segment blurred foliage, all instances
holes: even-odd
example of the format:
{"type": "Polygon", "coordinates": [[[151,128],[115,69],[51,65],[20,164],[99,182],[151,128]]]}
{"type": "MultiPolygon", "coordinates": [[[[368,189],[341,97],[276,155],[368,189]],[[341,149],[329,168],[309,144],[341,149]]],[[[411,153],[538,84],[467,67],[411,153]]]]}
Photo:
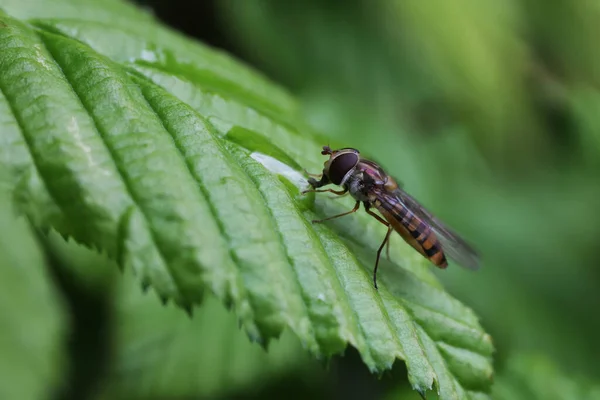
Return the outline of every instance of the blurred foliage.
{"type": "Polygon", "coordinates": [[[566,400],[577,399],[596,400],[600,399],[600,385],[592,383],[585,379],[566,375],[564,369],[558,367],[553,361],[542,355],[515,355],[508,360],[505,373],[499,378],[494,388],[494,399],[501,400],[537,400],[566,400]]]}
{"type": "Polygon", "coordinates": [[[67,319],[64,313],[62,298],[54,286],[46,267],[46,260],[38,242],[25,219],[16,217],[7,192],[0,186],[0,258],[0,321],[0,399],[36,400],[55,393],[61,381],[64,368],[65,328],[67,319]]]}

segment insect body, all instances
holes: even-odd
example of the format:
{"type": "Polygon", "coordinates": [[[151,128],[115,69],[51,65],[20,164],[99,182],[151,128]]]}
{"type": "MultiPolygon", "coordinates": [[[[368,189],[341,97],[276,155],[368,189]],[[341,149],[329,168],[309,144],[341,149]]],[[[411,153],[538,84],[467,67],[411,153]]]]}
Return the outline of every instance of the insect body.
{"type": "Polygon", "coordinates": [[[324,164],[323,172],[319,180],[310,177],[308,181],[313,189],[302,192],[330,192],[340,196],[349,192],[356,201],[354,208],[350,211],[312,222],[318,223],[356,212],[362,202],[366,212],[388,227],[386,235],[378,250],[373,275],[374,286],[377,288],[376,276],[380,255],[383,248],[389,241],[390,233],[394,230],[417,251],[439,268],[447,268],[447,257],[468,268],[473,269],[479,268],[479,257],[472,247],[427,211],[413,198],[401,189],[393,178],[385,173],[375,162],[362,158],[358,150],[350,148],[332,150],[325,145],[321,154],[330,156],[324,164]],[[330,183],[343,187],[341,191],[330,189],[317,189],[330,183]],[[382,216],[373,213],[372,208],[376,209],[382,216]]]}

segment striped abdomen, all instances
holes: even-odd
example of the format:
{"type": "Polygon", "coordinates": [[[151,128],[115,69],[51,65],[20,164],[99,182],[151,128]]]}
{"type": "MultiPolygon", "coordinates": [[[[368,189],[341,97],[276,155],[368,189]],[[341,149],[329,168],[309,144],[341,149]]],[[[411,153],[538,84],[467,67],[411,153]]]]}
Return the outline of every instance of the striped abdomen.
{"type": "Polygon", "coordinates": [[[429,225],[424,222],[396,199],[388,196],[374,201],[373,204],[384,217],[403,238],[408,243],[420,253],[438,267],[442,268],[446,268],[448,264],[444,253],[436,234],[429,225]]]}

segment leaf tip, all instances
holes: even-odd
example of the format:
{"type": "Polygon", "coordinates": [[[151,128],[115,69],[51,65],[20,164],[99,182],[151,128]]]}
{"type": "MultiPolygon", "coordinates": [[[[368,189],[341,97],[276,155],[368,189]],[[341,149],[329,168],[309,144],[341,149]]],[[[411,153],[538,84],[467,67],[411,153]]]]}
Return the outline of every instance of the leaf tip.
{"type": "Polygon", "coordinates": [[[182,307],[190,319],[193,318],[193,308],[192,304],[185,304],[187,305],[183,305],[182,307]]]}
{"type": "Polygon", "coordinates": [[[492,349],[492,353],[495,346],[494,345],[493,337],[489,334],[488,333],[484,333],[483,338],[483,342],[489,346],[492,349]]]}
{"type": "Polygon", "coordinates": [[[169,298],[168,297],[163,295],[159,295],[161,302],[164,305],[162,306],[166,306],[168,302],[169,298]]]}
{"type": "Polygon", "coordinates": [[[151,287],[151,283],[147,280],[143,280],[141,283],[141,288],[143,292],[143,293],[147,293],[150,287],[151,287]]]}

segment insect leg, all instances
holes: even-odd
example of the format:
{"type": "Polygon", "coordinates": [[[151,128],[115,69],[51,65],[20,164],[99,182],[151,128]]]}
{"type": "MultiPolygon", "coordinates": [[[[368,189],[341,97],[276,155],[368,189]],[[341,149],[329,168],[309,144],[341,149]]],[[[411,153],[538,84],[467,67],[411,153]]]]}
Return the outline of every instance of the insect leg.
{"type": "Polygon", "coordinates": [[[375,218],[380,222],[386,226],[389,226],[390,224],[378,215],[374,213],[370,210],[370,207],[367,202],[367,204],[365,204],[365,209],[367,213],[375,218]]]}
{"type": "Polygon", "coordinates": [[[375,265],[373,273],[373,280],[375,289],[378,289],[376,279],[379,260],[380,258],[380,254],[385,244],[389,242],[390,235],[393,229],[391,225],[388,225],[388,229],[386,235],[377,252],[377,256],[375,265]]]}
{"type": "Polygon", "coordinates": [[[333,199],[338,199],[347,195],[348,193],[348,191],[341,191],[337,193],[336,192],[336,196],[328,196],[328,198],[333,199]]]}
{"type": "Polygon", "coordinates": [[[313,177],[320,178],[322,177],[322,173],[320,174],[314,174],[309,172],[305,169],[303,170],[306,175],[313,177]]]}
{"type": "Polygon", "coordinates": [[[337,218],[353,213],[357,211],[360,205],[360,203],[361,202],[357,201],[353,209],[347,212],[332,216],[324,219],[318,220],[312,220],[312,223],[321,223],[325,221],[337,218]]]}
{"type": "Polygon", "coordinates": [[[310,189],[308,190],[302,191],[301,194],[304,194],[312,192],[330,192],[335,194],[339,196],[346,194],[348,190],[346,189],[339,191],[338,191],[331,189],[324,189],[320,190],[316,189],[310,189]]]}
{"type": "Polygon", "coordinates": [[[386,252],[386,257],[388,260],[389,262],[390,258],[389,254],[390,244],[390,240],[387,241],[386,252]]]}
{"type": "Polygon", "coordinates": [[[370,205],[367,203],[365,203],[365,209],[367,213],[375,218],[380,222],[388,227],[388,231],[387,232],[384,240],[379,249],[377,253],[377,257],[373,275],[373,280],[375,288],[377,289],[376,277],[376,273],[378,266],[381,250],[382,252],[383,246],[387,244],[386,253],[389,261],[389,240],[390,234],[392,230],[392,226],[386,221],[378,215],[374,213],[370,210],[370,205]]]}

